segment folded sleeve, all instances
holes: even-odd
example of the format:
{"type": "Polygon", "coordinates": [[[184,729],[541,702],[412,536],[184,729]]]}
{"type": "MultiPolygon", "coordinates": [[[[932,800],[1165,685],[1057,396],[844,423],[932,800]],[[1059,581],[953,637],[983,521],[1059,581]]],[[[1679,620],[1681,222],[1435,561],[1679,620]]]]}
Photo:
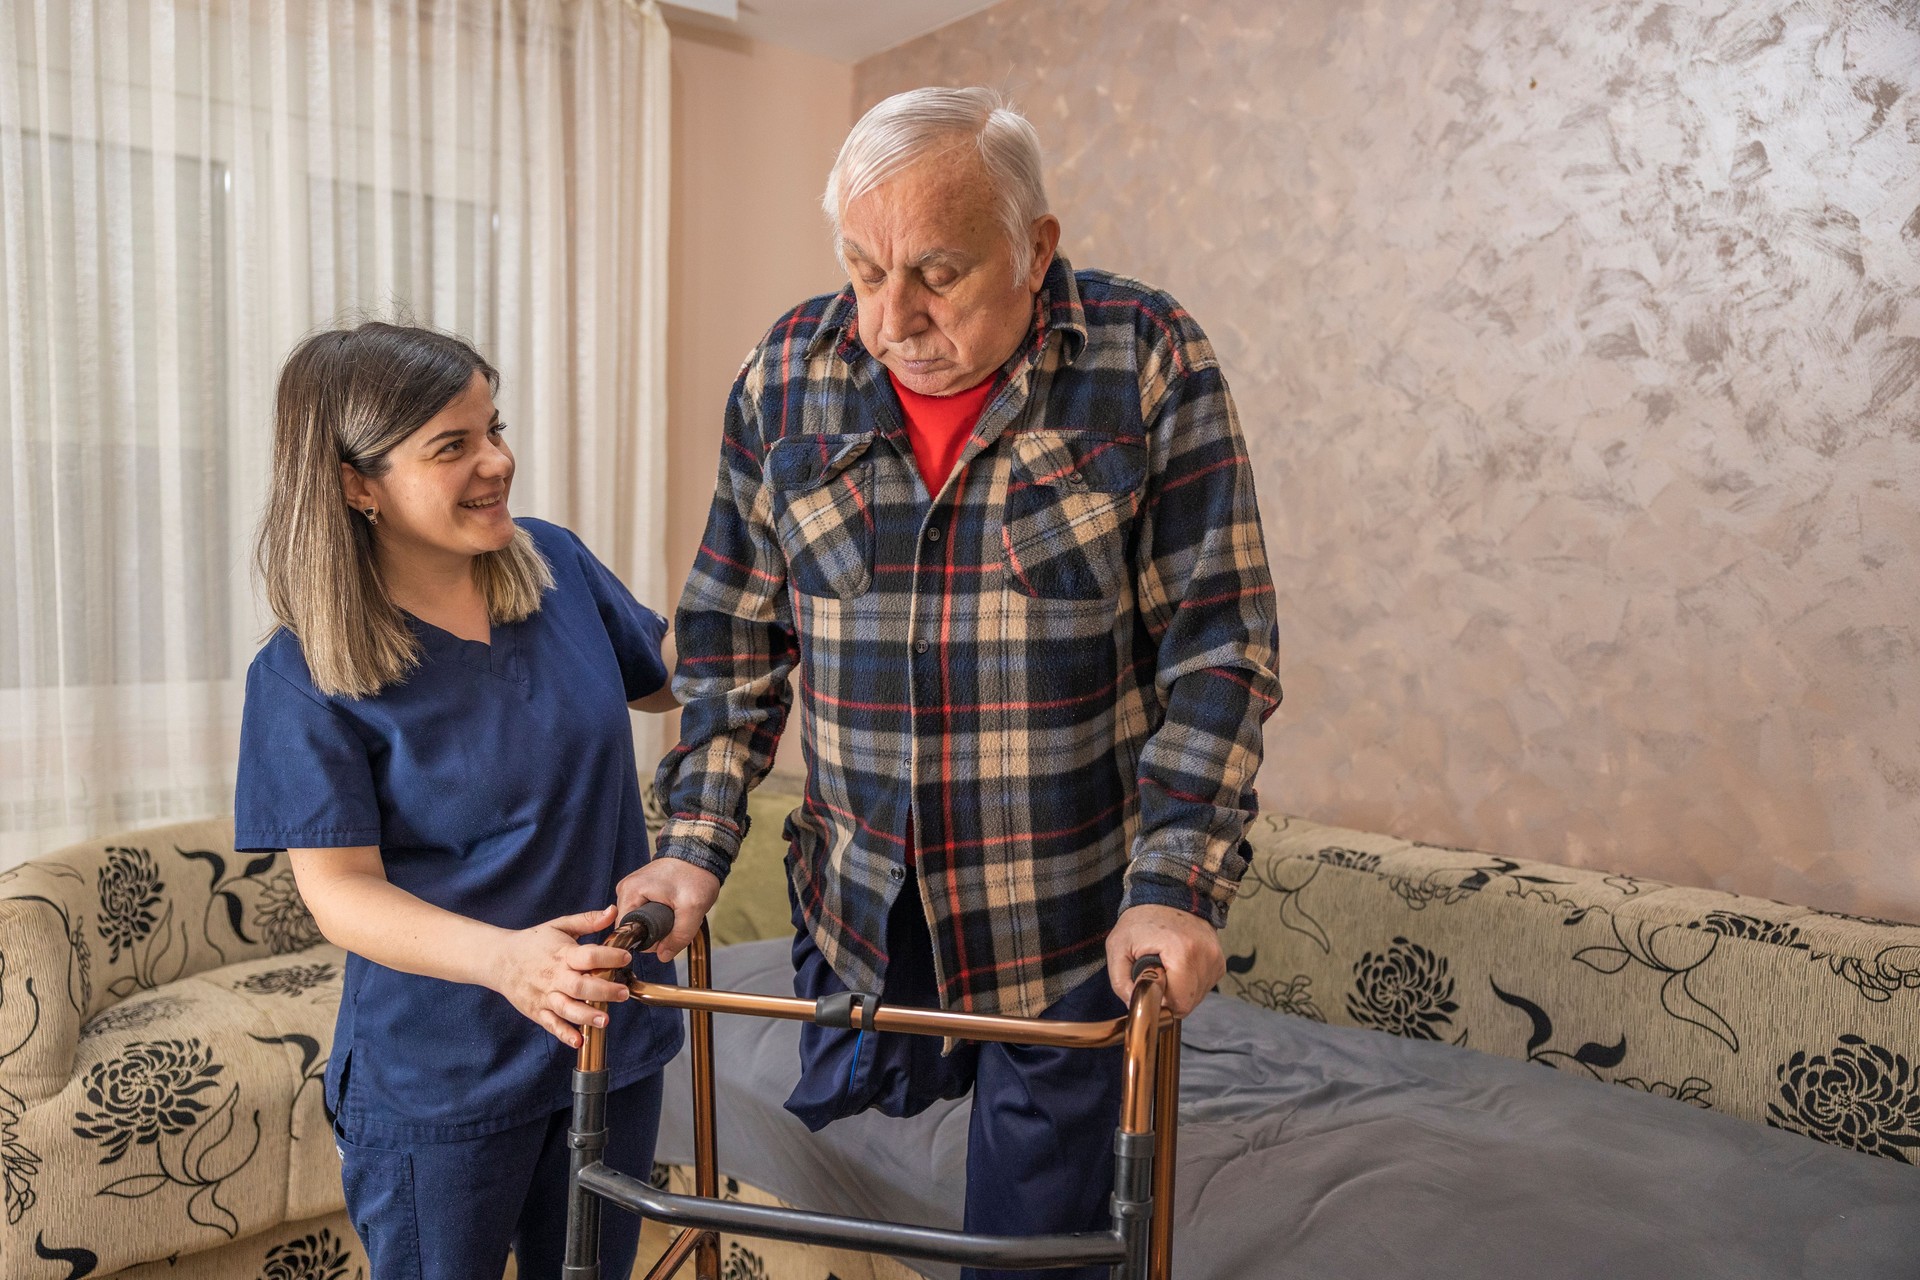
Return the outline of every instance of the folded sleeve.
{"type": "Polygon", "coordinates": [[[381,844],[382,823],[367,747],[347,719],[315,691],[303,688],[262,658],[255,660],[248,674],[242,721],[235,799],[235,848],[239,851],[372,846],[381,844]]]}

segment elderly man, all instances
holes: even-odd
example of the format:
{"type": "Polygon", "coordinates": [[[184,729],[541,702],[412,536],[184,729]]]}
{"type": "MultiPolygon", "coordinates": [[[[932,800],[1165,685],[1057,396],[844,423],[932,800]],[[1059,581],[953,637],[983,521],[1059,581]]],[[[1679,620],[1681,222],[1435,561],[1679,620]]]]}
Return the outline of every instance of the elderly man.
{"type": "MultiPolygon", "coordinates": [[[[747,792],[769,769],[798,671],[807,790],[787,824],[797,993],[810,998],[849,988],[892,1002],[1075,1020],[1118,1017],[1136,956],[1161,955],[1173,1011],[1189,1012],[1224,971],[1217,933],[1241,875],[1264,717],[1277,705],[1273,598],[1247,458],[1222,373],[1200,327],[1165,293],[1060,259],[1032,127],[987,90],[925,89],[888,98],[854,126],[829,177],[825,201],[851,285],[787,313],[748,358],[732,390],[710,523],[676,618],[683,739],[660,766],[659,788],[671,813],[654,862],[621,885],[621,907],[668,901],[678,922],[662,954],[683,948],[715,896],[744,834],[747,792]]],[[[969,1231],[1015,1234],[1105,1227],[1121,1052],[964,1044],[806,1028],[801,1081],[786,1105],[813,1128],[872,1106],[898,1116],[973,1089],[965,1221],[969,1231]]]]}

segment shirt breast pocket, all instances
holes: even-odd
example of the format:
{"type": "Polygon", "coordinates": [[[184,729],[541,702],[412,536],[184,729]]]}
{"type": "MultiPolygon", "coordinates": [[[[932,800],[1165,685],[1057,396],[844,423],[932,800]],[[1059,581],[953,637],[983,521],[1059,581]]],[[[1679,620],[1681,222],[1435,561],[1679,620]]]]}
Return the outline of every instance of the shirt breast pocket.
{"type": "Polygon", "coordinates": [[[1044,599],[1101,600],[1116,597],[1126,578],[1129,542],[1148,466],[1144,443],[1082,433],[1029,430],[1015,436],[1001,534],[1009,582],[1020,594],[1044,599]]]}
{"type": "Polygon", "coordinates": [[[875,540],[875,523],[872,505],[872,462],[866,455],[874,435],[868,433],[856,435],[801,435],[776,441],[768,455],[764,473],[772,492],[776,531],[794,587],[806,595],[848,598],[864,595],[871,585],[875,540]]]}

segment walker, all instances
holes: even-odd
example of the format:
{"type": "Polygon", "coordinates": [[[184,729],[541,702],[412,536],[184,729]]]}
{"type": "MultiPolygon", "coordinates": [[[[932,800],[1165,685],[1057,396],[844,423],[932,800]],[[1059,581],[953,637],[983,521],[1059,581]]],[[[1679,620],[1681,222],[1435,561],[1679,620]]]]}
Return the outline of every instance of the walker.
{"type": "MultiPolygon", "coordinates": [[[[573,1078],[567,1237],[563,1276],[568,1280],[599,1280],[600,1200],[680,1229],[645,1280],[668,1280],[692,1257],[697,1280],[720,1280],[719,1231],[958,1264],[1025,1270],[1110,1263],[1114,1280],[1170,1280],[1181,1022],[1162,1011],[1164,967],[1156,955],[1136,961],[1128,1015],[1105,1022],[1063,1022],[916,1008],[881,1008],[876,996],[846,992],[817,1001],[712,990],[709,935],[705,922],[687,952],[689,981],[685,987],[627,979],[630,996],[643,1004],[687,1010],[692,1053],[696,1195],[673,1195],[604,1165],[607,1078],[604,1028],[586,1027],[573,1078]],[[1024,1044],[1089,1048],[1125,1044],[1122,1106],[1116,1135],[1111,1227],[1103,1232],[1002,1237],[719,1199],[711,1020],[715,1012],[811,1022],[820,1026],[1024,1044]]],[[[636,952],[649,950],[672,929],[673,913],[664,903],[647,903],[624,918],[606,944],[636,952]]],[[[618,982],[621,970],[598,974],[618,982]]]]}

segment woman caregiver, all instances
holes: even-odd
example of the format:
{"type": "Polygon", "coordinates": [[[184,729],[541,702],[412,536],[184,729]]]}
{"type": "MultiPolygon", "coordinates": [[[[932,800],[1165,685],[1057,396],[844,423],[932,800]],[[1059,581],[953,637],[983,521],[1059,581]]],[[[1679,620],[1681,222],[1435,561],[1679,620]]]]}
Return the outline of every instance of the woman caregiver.
{"type": "MultiPolygon", "coordinates": [[[[324,1094],[341,1153],[346,1204],[379,1280],[500,1276],[511,1248],[521,1277],[559,1277],[565,1237],[570,1076],[583,1026],[610,1018],[607,1164],[641,1178],[650,1173],[660,1102],[660,1070],[681,1042],[678,1014],[624,1003],[626,988],[590,973],[629,964],[647,981],[673,980],[658,959],[579,941],[612,926],[616,883],[649,858],[627,708],[670,709],[665,618],[643,607],[569,530],[508,515],[515,464],[493,401],[497,372],[467,343],[433,331],[374,323],[312,335],[289,356],[278,386],[270,495],[258,538],[257,563],[277,625],[247,675],[236,799],[237,849],[287,849],[300,891],[325,936],[351,953],[324,1094]]],[[[603,1274],[627,1275],[637,1248],[638,1218],[616,1212],[603,1216],[603,1274]]]]}

